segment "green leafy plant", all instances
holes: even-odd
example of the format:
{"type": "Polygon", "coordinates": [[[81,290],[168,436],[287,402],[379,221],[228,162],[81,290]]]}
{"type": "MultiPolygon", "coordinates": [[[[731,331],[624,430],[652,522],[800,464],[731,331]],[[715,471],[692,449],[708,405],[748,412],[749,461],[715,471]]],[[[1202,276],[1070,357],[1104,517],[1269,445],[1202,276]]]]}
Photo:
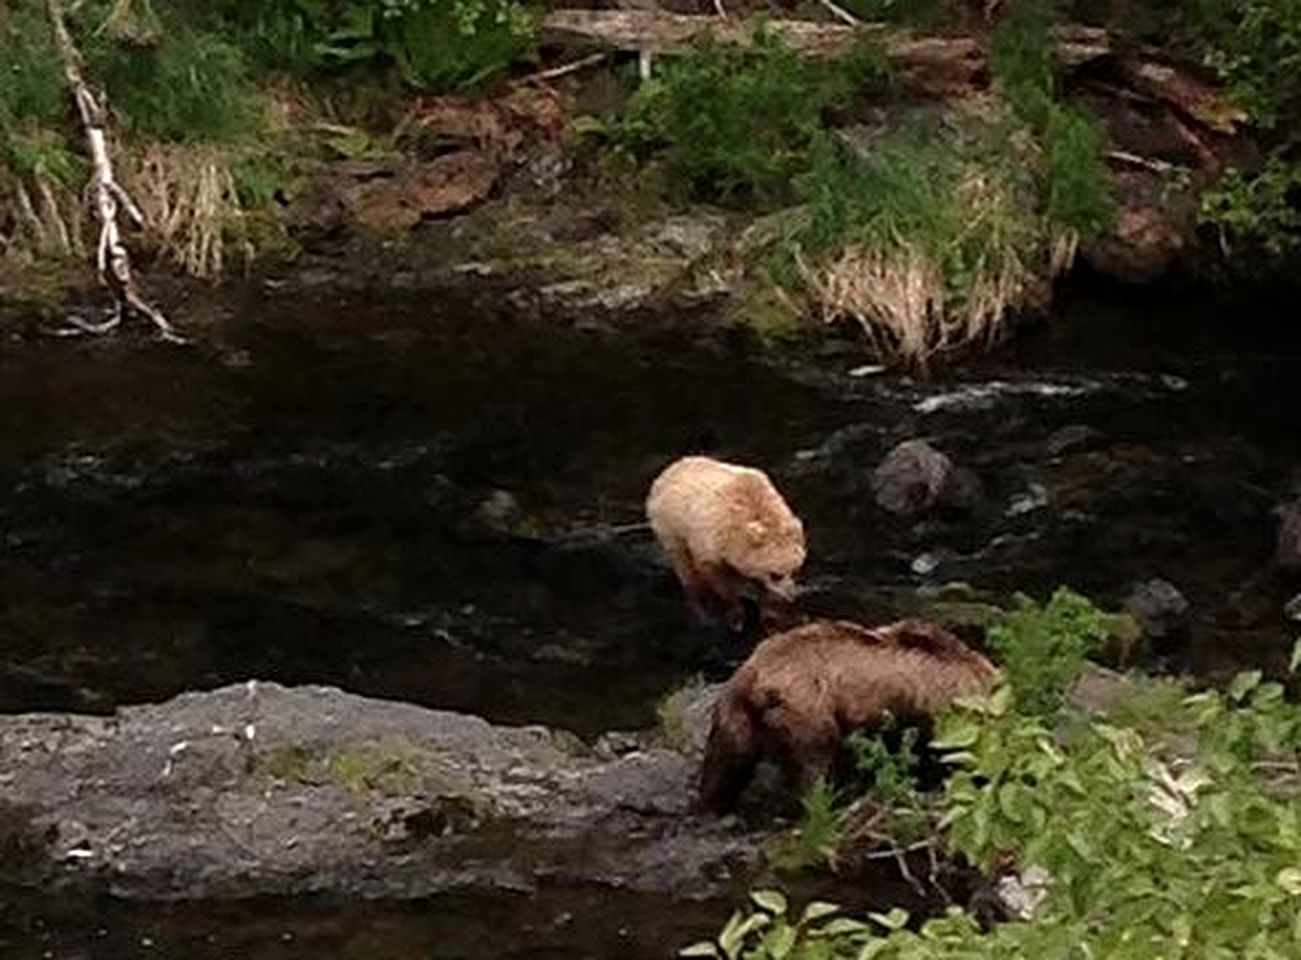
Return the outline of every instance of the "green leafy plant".
{"type": "Polygon", "coordinates": [[[58,120],[67,109],[68,102],[65,82],[41,5],[31,0],[21,0],[7,5],[0,19],[0,48],[6,60],[0,70],[0,133],[26,122],[51,123],[58,120]]]}
{"type": "Polygon", "coordinates": [[[1274,258],[1282,256],[1301,244],[1301,164],[1288,163],[1275,156],[1258,172],[1251,176],[1235,168],[1229,169],[1220,180],[1202,194],[1199,222],[1213,226],[1217,231],[1222,249],[1228,253],[1232,243],[1244,243],[1256,246],[1274,258]]]}
{"type": "Polygon", "coordinates": [[[917,789],[916,773],[920,760],[916,750],[919,733],[916,727],[900,730],[897,746],[889,743],[885,731],[873,734],[857,731],[847,738],[846,744],[852,756],[856,771],[870,779],[870,787],[874,799],[887,806],[909,800],[917,789]]]}
{"type": "Polygon", "coordinates": [[[1182,32],[1189,34],[1206,62],[1218,71],[1228,84],[1230,95],[1250,113],[1255,122],[1264,127],[1271,127],[1294,111],[1301,102],[1301,5],[1285,0],[1185,0],[1182,10],[1182,32]]]}
{"type": "Polygon", "coordinates": [[[90,72],[106,87],[112,106],[126,128],[137,135],[170,142],[233,141],[253,134],[259,125],[258,105],[248,64],[238,46],[219,36],[178,23],[170,25],[157,44],[141,46],[120,43],[93,24],[83,25],[84,46],[90,72]]]}
{"type": "Polygon", "coordinates": [[[1044,606],[1021,594],[1016,599],[1014,608],[988,630],[987,643],[996,654],[1011,685],[1016,690],[1020,709],[1030,715],[1050,715],[1061,707],[1068,687],[1085,665],[1087,659],[1101,648],[1108,634],[1108,616],[1082,596],[1066,588],[1059,588],[1044,606]]]}
{"type": "Polygon", "coordinates": [[[241,44],[258,64],[302,76],[370,67],[396,67],[407,82],[422,89],[441,92],[473,86],[504,70],[526,49],[531,35],[531,22],[524,6],[515,0],[277,0],[254,4],[233,0],[222,0],[214,5],[215,24],[235,30],[241,44]]]}
{"type": "Polygon", "coordinates": [[[801,800],[801,817],[795,829],[775,855],[774,861],[780,869],[796,870],[818,863],[835,865],[844,835],[840,795],[829,781],[819,779],[801,800]]]}
{"type": "Polygon", "coordinates": [[[796,955],[795,950],[805,951],[802,956],[817,956],[808,952],[810,944],[831,944],[835,938],[860,929],[868,929],[868,925],[848,918],[834,916],[841,910],[834,904],[815,899],[805,907],[798,921],[787,916],[790,907],[785,894],[778,890],[757,890],[750,895],[758,910],[747,913],[735,912],[715,939],[693,944],[678,954],[684,957],[716,957],[737,960],[743,956],[750,960],[776,960],[796,955]]]}

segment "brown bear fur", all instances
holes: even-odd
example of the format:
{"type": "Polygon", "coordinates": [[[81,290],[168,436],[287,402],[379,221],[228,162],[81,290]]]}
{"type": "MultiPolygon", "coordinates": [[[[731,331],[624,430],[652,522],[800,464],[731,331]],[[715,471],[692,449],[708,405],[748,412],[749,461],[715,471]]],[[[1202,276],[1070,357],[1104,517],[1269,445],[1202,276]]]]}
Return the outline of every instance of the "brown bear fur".
{"type": "Polygon", "coordinates": [[[938,625],[923,620],[904,620],[872,630],[846,621],[814,621],[764,640],[727,683],[716,704],[702,768],[699,804],[704,809],[722,813],[733,808],[761,759],[778,763],[794,787],[804,793],[820,778],[829,777],[842,740],[853,731],[878,725],[889,715],[903,722],[927,721],[955,698],[990,691],[1001,675],[987,659],[938,625]]]}
{"type": "Polygon", "coordinates": [[[721,615],[730,627],[738,627],[744,617],[740,599],[748,584],[758,584],[765,599],[790,603],[796,594],[795,576],[806,558],[803,526],[763,471],[702,456],[686,456],[665,467],[653,483],[645,505],[650,525],[685,591],[689,606],[699,616],[721,615]]]}

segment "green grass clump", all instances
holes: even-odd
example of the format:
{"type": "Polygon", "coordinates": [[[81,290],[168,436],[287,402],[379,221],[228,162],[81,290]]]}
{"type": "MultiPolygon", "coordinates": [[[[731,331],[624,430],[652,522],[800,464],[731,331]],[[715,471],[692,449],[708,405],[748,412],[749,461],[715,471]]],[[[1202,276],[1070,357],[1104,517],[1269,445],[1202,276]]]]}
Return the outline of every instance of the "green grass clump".
{"type": "Polygon", "coordinates": [[[1038,173],[1043,186],[1045,216],[1053,226],[1084,236],[1094,235],[1108,226],[1112,204],[1099,131],[1091,117],[1058,99],[1053,65],[1050,30],[1054,12],[1051,0],[1011,0],[997,31],[991,57],[991,67],[1014,114],[1036,134],[1042,147],[1038,173]]]}
{"type": "Polygon", "coordinates": [[[108,32],[90,32],[84,44],[89,72],[107,88],[113,108],[126,130],[137,136],[168,142],[230,142],[253,135],[259,124],[259,105],[247,59],[236,45],[214,33],[203,32],[184,24],[173,24],[165,31],[155,45],[137,46],[116,42],[108,32]]]}
{"type": "Polygon", "coordinates": [[[0,16],[0,106],[0,161],[17,173],[31,174],[69,184],[75,182],[81,167],[59,125],[71,112],[65,83],[41,6],[33,0],[20,0],[0,16]]]}
{"type": "Polygon", "coordinates": [[[858,319],[881,353],[924,367],[932,355],[952,347],[994,338],[1004,313],[1022,304],[1034,289],[1037,251],[1043,242],[1035,212],[1033,189],[1005,159],[977,139],[941,126],[918,126],[884,138],[861,150],[846,148],[828,137],[818,138],[808,170],[797,181],[797,193],[809,213],[805,225],[793,231],[786,241],[826,314],[858,319]]]}

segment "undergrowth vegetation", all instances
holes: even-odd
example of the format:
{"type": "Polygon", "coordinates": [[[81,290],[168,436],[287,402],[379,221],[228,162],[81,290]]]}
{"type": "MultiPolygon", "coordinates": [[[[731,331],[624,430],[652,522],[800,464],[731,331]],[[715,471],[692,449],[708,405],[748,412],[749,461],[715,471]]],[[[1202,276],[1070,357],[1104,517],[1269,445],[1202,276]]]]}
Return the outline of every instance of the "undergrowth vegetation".
{"type": "Polygon", "coordinates": [[[613,144],[643,159],[658,156],[694,198],[720,201],[789,199],[790,178],[808,168],[811,148],[824,127],[826,112],[845,105],[854,93],[884,85],[888,79],[884,58],[873,45],[865,44],[846,60],[828,63],[802,58],[762,25],[756,29],[753,46],[745,49],[720,45],[706,38],[686,55],[664,61],[654,78],[640,87],[628,110],[611,129],[613,144]]]}
{"type": "Polygon", "coordinates": [[[1301,247],[1301,162],[1286,162],[1275,155],[1259,170],[1249,174],[1231,167],[1221,179],[1204,193],[1201,199],[1200,221],[1215,229],[1222,251],[1228,256],[1232,247],[1239,244],[1264,251],[1270,257],[1279,258],[1301,247]]]}
{"type": "Polygon", "coordinates": [[[1301,4],[1271,0],[1183,0],[1174,26],[1210,66],[1217,70],[1228,84],[1229,93],[1261,126],[1272,127],[1301,108],[1301,4]]]}
{"type": "MultiPolygon", "coordinates": [[[[1025,894],[1001,923],[983,923],[968,908],[951,905],[943,915],[917,923],[900,909],[854,919],[836,905],[813,902],[797,913],[777,890],[758,891],[749,910],[737,911],[715,939],[692,945],[682,955],[773,960],[1013,958],[1287,958],[1301,953],[1301,707],[1286,700],[1284,687],[1254,671],[1239,675],[1225,690],[1193,692],[1175,680],[1131,677],[1131,693],[1107,715],[1085,714],[1062,703],[1062,683],[1097,643],[1104,615],[1076,595],[1061,591],[1043,608],[1025,600],[994,633],[1010,682],[988,697],[963,701],[941,718],[932,748],[943,752],[952,773],[942,794],[926,812],[946,857],[963,859],[991,876],[1019,874],[1025,894]],[[1047,667],[1045,689],[1036,685],[1037,670],[1047,667]]],[[[1290,663],[1294,673],[1301,661],[1300,641],[1290,663]]]]}
{"type": "Polygon", "coordinates": [[[1248,169],[1233,167],[1202,196],[1200,221],[1210,227],[1226,257],[1236,254],[1235,261],[1251,270],[1261,259],[1274,261],[1295,251],[1301,243],[1301,159],[1296,149],[1295,126],[1301,115],[1301,4],[1287,0],[1159,0],[1146,4],[1113,5],[1109,26],[1134,42],[1159,43],[1207,66],[1223,81],[1229,99],[1256,128],[1267,154],[1265,161],[1248,169]]]}
{"type": "MultiPolygon", "coordinates": [[[[86,75],[107,92],[125,185],[137,197],[158,247],[186,272],[211,277],[223,271],[231,248],[247,253],[257,235],[258,211],[275,192],[265,177],[287,166],[268,160],[275,148],[267,107],[282,90],[306,104],[336,91],[354,97],[356,88],[411,89],[439,93],[466,90],[501,73],[526,51],[532,34],[528,12],[515,0],[282,0],[196,4],[170,0],[88,0],[67,6],[69,28],[84,56],[86,75]]],[[[81,184],[86,176],[72,107],[41,0],[12,0],[0,11],[0,197],[0,251],[38,256],[84,254],[81,184]]]]}
{"type": "Polygon", "coordinates": [[[924,123],[854,124],[854,118],[880,104],[892,85],[886,58],[877,44],[865,42],[846,62],[828,63],[801,58],[762,27],[746,49],[704,45],[660,65],[660,76],[639,90],[611,137],[616,147],[664,165],[694,200],[801,206],[803,213],[770,252],[768,271],[807,294],[826,319],[851,318],[863,327],[880,353],[922,367],[938,352],[995,338],[1007,313],[1042,301],[1052,276],[1069,265],[1078,238],[1105,227],[1109,210],[1105,175],[1099,157],[1099,139],[1087,118],[1056,101],[1051,74],[1046,16],[1037,8],[1008,29],[998,61],[1012,110],[956,111],[924,123]]]}
{"type": "Polygon", "coordinates": [[[807,210],[807,220],[787,235],[783,250],[797,262],[804,281],[827,318],[850,317],[858,321],[880,352],[923,366],[936,351],[994,339],[1006,310],[1030,300],[1038,291],[1042,239],[1033,220],[1033,185],[1025,182],[1014,167],[989,151],[985,137],[936,123],[904,130],[857,149],[826,136],[819,138],[807,170],[797,179],[797,194],[807,210]]]}
{"type": "Polygon", "coordinates": [[[1077,236],[1095,233],[1107,225],[1110,209],[1110,198],[1105,169],[1101,157],[1101,142],[1093,120],[1077,108],[1062,102],[1056,89],[1050,31],[1053,24],[1053,8],[1049,0],[1010,0],[999,26],[991,55],[991,66],[1003,95],[1017,118],[1034,132],[1038,146],[1033,160],[1044,188],[1043,211],[1051,228],[1077,236]]]}

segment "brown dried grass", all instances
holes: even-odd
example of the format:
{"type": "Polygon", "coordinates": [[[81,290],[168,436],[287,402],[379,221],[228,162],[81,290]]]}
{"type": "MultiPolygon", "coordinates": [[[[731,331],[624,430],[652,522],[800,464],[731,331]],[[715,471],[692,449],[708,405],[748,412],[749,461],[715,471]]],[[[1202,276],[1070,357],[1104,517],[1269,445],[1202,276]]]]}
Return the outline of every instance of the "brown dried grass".
{"type": "Polygon", "coordinates": [[[936,355],[968,347],[987,347],[998,340],[1011,312],[1042,302],[1054,277],[1068,268],[1075,255],[1076,239],[1063,233],[1050,238],[1047,253],[1033,256],[1025,241],[1025,212],[1018,208],[1013,195],[1001,178],[973,168],[958,186],[954,197],[963,212],[963,229],[951,236],[902,237],[898,232],[848,244],[833,256],[815,264],[800,261],[801,272],[826,322],[847,318],[858,323],[881,356],[924,372],[936,355]],[[960,257],[953,252],[960,246],[966,251],[964,276],[960,282],[946,272],[960,257]],[[979,237],[978,254],[970,259],[971,237],[979,237]]]}
{"type": "Polygon", "coordinates": [[[244,210],[240,202],[227,154],[219,148],[203,145],[152,145],[124,170],[124,182],[144,215],[149,229],[163,254],[188,275],[214,280],[226,271],[232,245],[246,263],[253,255],[244,210]]]}

